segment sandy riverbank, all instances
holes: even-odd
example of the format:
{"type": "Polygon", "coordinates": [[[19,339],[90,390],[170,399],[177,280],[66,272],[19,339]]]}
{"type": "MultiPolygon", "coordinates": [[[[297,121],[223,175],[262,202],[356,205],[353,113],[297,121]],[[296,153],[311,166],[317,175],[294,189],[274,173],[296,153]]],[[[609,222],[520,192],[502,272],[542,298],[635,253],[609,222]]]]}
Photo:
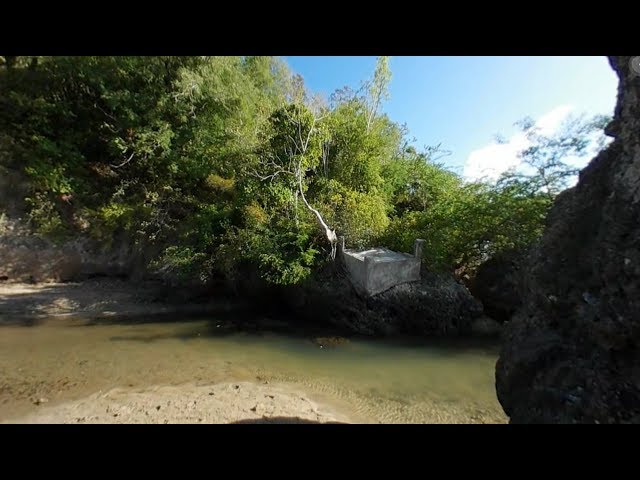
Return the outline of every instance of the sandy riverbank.
{"type": "Polygon", "coordinates": [[[2,423],[45,423],[49,424],[70,423],[76,424],[91,423],[152,423],[156,424],[189,423],[217,424],[238,423],[351,423],[346,416],[313,401],[293,387],[284,384],[270,385],[245,382],[223,383],[208,386],[195,385],[159,386],[143,389],[129,389],[117,388],[97,393],[76,401],[49,406],[45,403],[40,404],[38,410],[25,416],[7,420],[2,423]]]}
{"type": "MultiPolygon", "coordinates": [[[[196,384],[162,384],[136,387],[126,386],[91,392],[91,386],[119,383],[118,369],[111,369],[91,375],[89,365],[102,357],[85,352],[84,359],[71,363],[65,360],[54,369],[56,373],[64,373],[57,382],[45,373],[53,366],[48,362],[39,368],[20,368],[0,383],[4,395],[0,395],[4,415],[0,414],[0,423],[307,423],[348,422],[347,417],[317,403],[293,386],[280,383],[237,381],[232,383],[225,381],[208,385],[196,384]],[[110,379],[103,383],[96,378],[110,379]]],[[[21,327],[39,324],[56,325],[76,325],[75,319],[81,319],[82,324],[92,320],[110,320],[127,323],[127,318],[189,315],[203,313],[225,313],[234,309],[230,302],[180,303],[163,298],[162,289],[153,284],[134,285],[129,282],[109,279],[74,283],[0,283],[0,325],[21,327]]],[[[212,377],[228,377],[228,362],[211,362],[212,377]]],[[[90,343],[93,337],[85,335],[77,340],[90,343]]]]}

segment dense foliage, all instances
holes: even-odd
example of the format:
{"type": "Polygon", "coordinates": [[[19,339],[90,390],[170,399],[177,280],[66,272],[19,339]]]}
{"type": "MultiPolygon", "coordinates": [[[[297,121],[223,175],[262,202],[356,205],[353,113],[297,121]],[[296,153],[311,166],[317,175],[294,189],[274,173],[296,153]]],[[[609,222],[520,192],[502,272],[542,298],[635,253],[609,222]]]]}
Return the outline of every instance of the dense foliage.
{"type": "Polygon", "coordinates": [[[425,266],[435,270],[472,269],[494,252],[530,244],[540,235],[550,203],[573,170],[562,162],[565,155],[582,155],[592,143],[590,133],[602,128],[603,119],[578,119],[554,139],[539,135],[531,123],[523,125],[532,143],[522,157],[532,167],[527,171],[509,172],[497,183],[467,182],[438,163],[439,148],[416,149],[408,143],[407,130],[381,113],[391,75],[387,58],[382,57],[371,79],[357,92],[341,89],[327,103],[313,96],[280,59],[269,57],[0,57],[0,166],[24,173],[29,178],[30,192],[25,199],[32,227],[59,240],[82,234],[101,240],[105,245],[124,240],[149,253],[150,266],[180,278],[207,281],[215,277],[234,278],[250,268],[274,284],[296,284],[327,260],[330,245],[314,211],[339,235],[345,235],[348,248],[382,245],[409,252],[416,237],[425,238],[425,266]]]}

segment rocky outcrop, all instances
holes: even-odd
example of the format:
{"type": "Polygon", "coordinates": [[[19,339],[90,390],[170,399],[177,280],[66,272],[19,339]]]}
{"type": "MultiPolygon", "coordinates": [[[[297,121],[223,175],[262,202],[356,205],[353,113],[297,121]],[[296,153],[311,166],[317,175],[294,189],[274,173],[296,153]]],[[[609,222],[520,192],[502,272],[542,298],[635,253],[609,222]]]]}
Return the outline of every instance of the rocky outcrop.
{"type": "Polygon", "coordinates": [[[7,145],[12,141],[0,131],[0,211],[6,216],[17,218],[21,217],[26,214],[26,207],[24,199],[29,195],[29,183],[25,175],[13,169],[7,168],[4,164],[8,163],[9,155],[7,145]]]}
{"type": "Polygon", "coordinates": [[[81,280],[98,276],[111,277],[127,277],[142,271],[136,255],[126,242],[119,242],[120,248],[102,249],[97,242],[81,237],[64,242],[57,243],[34,233],[19,221],[2,216],[0,220],[0,279],[12,282],[61,282],[81,280]]]}
{"type": "Polygon", "coordinates": [[[509,251],[497,255],[484,262],[479,268],[470,286],[470,291],[483,305],[485,314],[491,318],[501,323],[507,322],[521,305],[521,299],[522,271],[521,266],[525,258],[524,252],[516,251],[509,251]]]}
{"type": "Polygon", "coordinates": [[[503,327],[500,323],[495,320],[491,318],[486,316],[482,316],[473,321],[471,328],[471,332],[474,336],[481,337],[497,337],[501,335],[503,327]]]}
{"type": "Polygon", "coordinates": [[[284,298],[296,317],[318,324],[327,324],[346,332],[367,335],[386,335],[407,334],[425,336],[457,335],[471,333],[472,322],[482,315],[482,306],[469,292],[464,286],[455,281],[453,276],[446,274],[423,273],[421,281],[398,285],[373,297],[360,296],[354,289],[344,272],[336,268],[331,272],[325,272],[300,286],[289,289],[284,298]]]}
{"type": "Polygon", "coordinates": [[[615,140],[582,171],[577,186],[561,194],[552,208],[542,241],[531,253],[527,262],[523,288],[523,303],[506,330],[504,343],[496,368],[496,387],[499,400],[512,422],[554,422],[573,423],[640,422],[640,77],[630,67],[631,57],[611,57],[609,62],[620,78],[614,119],[606,131],[615,140]]]}

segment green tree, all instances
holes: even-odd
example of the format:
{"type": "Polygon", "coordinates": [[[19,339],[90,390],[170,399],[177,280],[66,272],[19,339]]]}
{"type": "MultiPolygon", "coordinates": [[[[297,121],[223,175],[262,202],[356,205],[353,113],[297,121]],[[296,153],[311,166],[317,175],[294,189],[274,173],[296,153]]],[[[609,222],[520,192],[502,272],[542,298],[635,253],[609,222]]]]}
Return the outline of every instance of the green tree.
{"type": "Polygon", "coordinates": [[[121,241],[133,246],[152,267],[181,282],[232,281],[254,274],[275,285],[299,283],[335,254],[337,235],[344,235],[349,247],[365,248],[382,245],[409,252],[416,237],[425,238],[424,259],[427,269],[470,271],[484,259],[504,249],[527,246],[538,237],[553,197],[569,184],[576,171],[568,159],[587,154],[597,143],[605,118],[578,119],[554,136],[545,136],[530,122],[521,123],[530,145],[522,153],[523,169],[506,173],[497,183],[467,183],[438,162],[447,153],[438,146],[415,149],[407,129],[380,112],[388,96],[391,73],[388,56],[379,58],[371,79],[357,92],[347,88],[337,91],[326,106],[280,58],[255,56],[217,57],[96,57],[0,57],[0,145],[0,167],[22,174],[30,185],[26,201],[32,226],[41,233],[62,238],[86,234],[106,246],[121,241]]]}
{"type": "Polygon", "coordinates": [[[371,127],[372,122],[377,113],[378,109],[383,101],[389,98],[389,93],[388,89],[391,79],[391,71],[389,65],[390,57],[386,56],[378,57],[376,66],[372,80],[369,83],[369,99],[368,103],[367,132],[371,127]]]}
{"type": "Polygon", "coordinates": [[[566,119],[558,130],[553,135],[545,135],[530,118],[526,118],[516,123],[525,135],[529,145],[518,154],[522,164],[517,168],[513,168],[503,174],[499,180],[498,185],[519,184],[519,188],[524,188],[532,192],[543,192],[552,200],[575,181],[580,169],[569,161],[590,156],[595,156],[605,145],[607,140],[604,134],[604,127],[610,122],[610,117],[602,115],[588,117],[584,114],[579,116],[572,116],[566,119]]]}

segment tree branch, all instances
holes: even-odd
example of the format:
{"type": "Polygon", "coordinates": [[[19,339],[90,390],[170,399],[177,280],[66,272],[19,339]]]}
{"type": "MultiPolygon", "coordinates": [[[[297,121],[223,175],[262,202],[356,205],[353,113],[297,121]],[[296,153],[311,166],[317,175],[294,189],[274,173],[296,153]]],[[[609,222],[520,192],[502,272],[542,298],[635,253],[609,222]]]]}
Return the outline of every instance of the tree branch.
{"type": "Polygon", "coordinates": [[[134,155],[135,152],[133,152],[128,159],[127,159],[122,163],[118,165],[111,164],[111,167],[116,168],[120,168],[126,165],[133,159],[134,155]]]}

